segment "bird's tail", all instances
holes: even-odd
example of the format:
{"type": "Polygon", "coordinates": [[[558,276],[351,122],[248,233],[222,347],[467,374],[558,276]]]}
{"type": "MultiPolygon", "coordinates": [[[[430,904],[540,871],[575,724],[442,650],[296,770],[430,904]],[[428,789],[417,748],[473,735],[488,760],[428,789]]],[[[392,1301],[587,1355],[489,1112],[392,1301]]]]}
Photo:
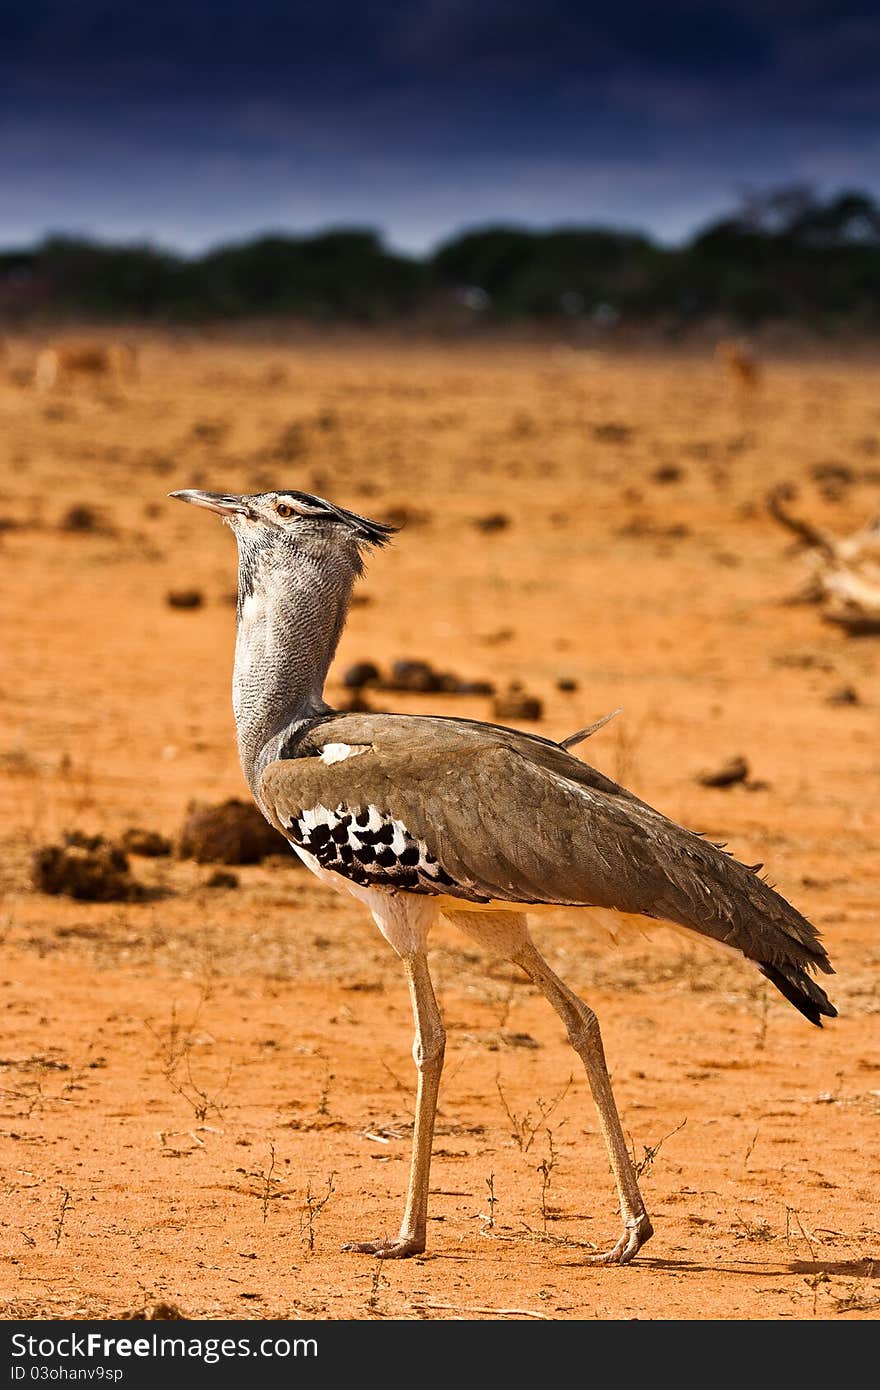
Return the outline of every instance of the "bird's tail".
{"type": "Polygon", "coordinates": [[[818,1027],[823,1017],[837,1017],[837,1011],[813,976],[816,972],[835,973],[817,929],[759,873],[762,865],[748,866],[733,858],[724,848],[685,831],[689,841],[687,859],[699,871],[703,892],[695,899],[692,891],[670,903],[672,920],[741,951],[797,1010],[818,1027]]]}
{"type": "Polygon", "coordinates": [[[837,1011],[822,988],[800,967],[784,969],[767,963],[760,963],[759,968],[762,974],[773,983],[786,999],[796,1007],[811,1023],[821,1027],[821,1016],[836,1017],[837,1011]]]}

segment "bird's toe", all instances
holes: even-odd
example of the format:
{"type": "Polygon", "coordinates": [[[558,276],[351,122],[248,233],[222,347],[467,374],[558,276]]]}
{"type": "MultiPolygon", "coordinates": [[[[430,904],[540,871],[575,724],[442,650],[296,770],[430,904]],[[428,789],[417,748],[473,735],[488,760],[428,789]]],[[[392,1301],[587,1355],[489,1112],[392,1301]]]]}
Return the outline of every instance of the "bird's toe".
{"type": "Polygon", "coordinates": [[[611,1250],[586,1257],[586,1262],[592,1264],[614,1264],[623,1265],[631,1262],[640,1249],[653,1236],[653,1228],[647,1214],[643,1214],[628,1221],[619,1239],[611,1250]]]}
{"type": "Polygon", "coordinates": [[[380,1259],[395,1259],[404,1258],[423,1253],[425,1248],[425,1241],[416,1237],[402,1237],[395,1239],[379,1239],[363,1242],[349,1242],[342,1246],[343,1251],[368,1254],[380,1259]]]}

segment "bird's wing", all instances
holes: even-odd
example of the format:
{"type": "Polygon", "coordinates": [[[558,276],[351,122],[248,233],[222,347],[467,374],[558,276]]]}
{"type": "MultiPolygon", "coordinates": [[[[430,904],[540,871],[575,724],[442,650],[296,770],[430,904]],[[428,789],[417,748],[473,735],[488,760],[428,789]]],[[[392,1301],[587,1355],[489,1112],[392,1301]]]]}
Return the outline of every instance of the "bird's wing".
{"type": "Polygon", "coordinates": [[[511,730],[457,719],[370,714],[329,716],[311,728],[291,749],[292,756],[269,764],[262,777],[261,794],[271,820],[290,839],[313,851],[317,834],[327,867],[359,880],[485,902],[597,906],[672,921],[727,944],[770,970],[794,972],[803,991],[803,968],[832,970],[814,927],[752,870],[700,836],[676,824],[555,744],[511,730]]]}

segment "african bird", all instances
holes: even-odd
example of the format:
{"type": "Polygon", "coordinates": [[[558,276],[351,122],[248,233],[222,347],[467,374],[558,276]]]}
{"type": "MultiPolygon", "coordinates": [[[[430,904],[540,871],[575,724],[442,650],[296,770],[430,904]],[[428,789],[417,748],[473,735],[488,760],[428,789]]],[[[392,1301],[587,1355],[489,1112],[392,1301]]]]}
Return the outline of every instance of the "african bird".
{"type": "Polygon", "coordinates": [[[558,1013],[587,1074],[617,1190],[623,1229],[610,1250],[587,1257],[593,1263],[628,1264],[653,1233],[616,1107],[596,1015],[552,970],[532,941],[526,918],[540,906],[611,909],[683,926],[740,952],[814,1025],[837,1012],[809,972],[834,973],[815,927],[752,869],[696,833],[683,828],[573,755],[569,749],[592,729],[559,743],[514,729],[464,718],[336,711],[324,699],[323,689],[367,550],[385,545],[395,529],[296,489],[240,496],[185,489],[170,496],[218,513],[237,537],[239,564],[233,703],[241,765],[258,808],[322,882],[348,891],[365,904],[403,966],[413,1010],[417,1088],[409,1183],[398,1237],[358,1241],[344,1248],[389,1259],[417,1255],[425,1250],[431,1150],[446,1037],[427,962],[428,933],[441,914],[490,951],[519,965],[558,1013]]]}

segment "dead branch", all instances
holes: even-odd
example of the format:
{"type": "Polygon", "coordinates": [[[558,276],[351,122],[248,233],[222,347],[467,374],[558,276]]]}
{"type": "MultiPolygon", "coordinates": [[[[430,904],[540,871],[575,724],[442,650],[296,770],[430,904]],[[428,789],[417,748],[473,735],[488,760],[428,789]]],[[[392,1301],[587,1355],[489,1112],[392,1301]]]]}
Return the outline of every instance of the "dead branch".
{"type": "Polygon", "coordinates": [[[523,1317],[547,1320],[548,1315],[544,1313],[527,1309],[505,1308],[496,1308],[485,1306],[474,1306],[468,1307],[442,1302],[424,1300],[410,1305],[417,1310],[446,1310],[467,1316],[480,1315],[519,1317],[523,1317]]]}
{"type": "Polygon", "coordinates": [[[794,501],[797,496],[797,489],[790,483],[781,483],[772,489],[767,497],[767,507],[774,519],[791,532],[803,543],[820,551],[832,559],[836,554],[835,546],[831,537],[810,523],[794,516],[786,509],[785,503],[794,501]]]}
{"type": "Polygon", "coordinates": [[[823,620],[841,626],[850,636],[880,634],[880,519],[876,519],[849,536],[837,538],[789,512],[787,505],[798,495],[792,484],[781,484],[768,494],[767,506],[771,516],[809,548],[810,579],[796,601],[805,601],[807,597],[821,605],[823,620]]]}

